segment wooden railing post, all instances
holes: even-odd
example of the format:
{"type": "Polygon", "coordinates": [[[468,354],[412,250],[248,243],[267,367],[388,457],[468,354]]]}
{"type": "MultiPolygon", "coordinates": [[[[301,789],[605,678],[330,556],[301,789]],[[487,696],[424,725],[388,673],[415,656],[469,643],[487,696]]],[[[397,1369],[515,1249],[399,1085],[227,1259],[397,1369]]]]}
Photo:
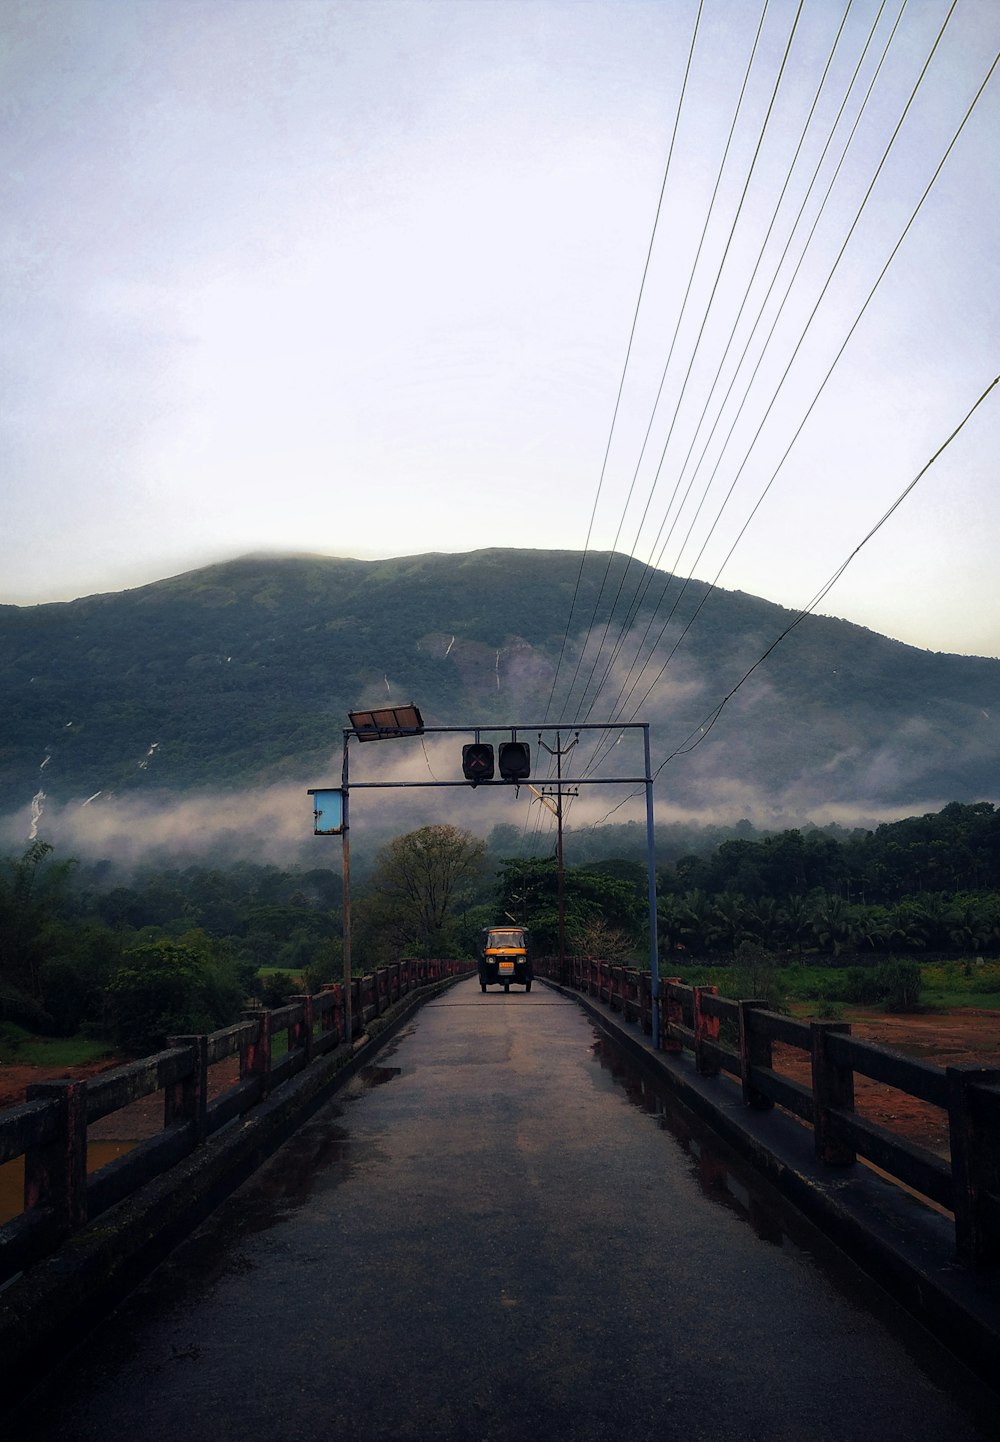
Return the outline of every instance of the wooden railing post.
{"type": "Polygon", "coordinates": [[[334,1031],[339,1037],[340,1031],[338,1024],[338,1000],[337,995],[338,987],[337,983],[324,983],[322,987],[322,993],[333,993],[333,1003],[321,1013],[321,1029],[324,1035],[334,1031]]]}
{"type": "Polygon", "coordinates": [[[671,1036],[669,1029],[671,1024],[683,1026],[683,1007],[679,998],[670,989],[682,984],[680,978],[667,978],[663,984],[663,1004],[661,1009],[662,1025],[662,1051],[675,1055],[683,1052],[683,1041],[679,1038],[671,1036]]]}
{"type": "Polygon", "coordinates": [[[243,1011],[243,1019],[257,1022],[256,1036],[250,1038],[241,1051],[241,1080],[253,1077],[260,1077],[262,1081],[262,1097],[269,1095],[271,1088],[271,1014],[269,1010],[248,1009],[243,1011]]]}
{"type": "Polygon", "coordinates": [[[207,1136],[208,1050],[208,1036],[203,1034],[167,1038],[169,1047],[188,1047],[192,1053],[192,1067],[188,1075],[164,1089],[164,1127],[188,1122],[192,1125],[195,1142],[200,1143],[207,1136]]]}
{"type": "Polygon", "coordinates": [[[751,1078],[752,1067],[772,1068],[773,1062],[771,1037],[751,1028],[751,1015],[755,1010],[768,1010],[769,1004],[766,999],[739,1000],[739,1044],[742,1093],[744,1103],[757,1110],[773,1109],[774,1101],[752,1085],[751,1078]]]}
{"type": "Polygon", "coordinates": [[[287,1001],[302,1006],[303,1014],[301,1019],[293,1023],[289,1028],[289,1051],[304,1049],[306,1064],[310,1063],[314,1058],[313,1017],[313,1000],[310,994],[291,995],[287,1001]]]}
{"type": "Polygon", "coordinates": [[[811,1022],[810,1029],[815,1148],[817,1156],[829,1165],[852,1165],[856,1160],[856,1153],[852,1145],[839,1135],[835,1119],[830,1113],[835,1110],[854,1111],[854,1073],[850,1066],[837,1063],[829,1057],[825,1039],[831,1034],[851,1034],[850,1024],[829,1022],[811,1022]]]}
{"type": "Polygon", "coordinates": [[[1000,1233],[989,1225],[983,1194],[1000,1195],[1000,1128],[989,1124],[977,1102],[977,1089],[986,1086],[995,1087],[1000,1081],[1000,1071],[971,1064],[947,1067],[948,1104],[957,1253],[962,1260],[978,1267],[1000,1260],[1000,1233]]]}
{"type": "Polygon", "coordinates": [[[60,1080],[33,1083],[26,1086],[25,1101],[43,1100],[55,1103],[58,1109],[58,1131],[51,1144],[28,1148],[24,1154],[24,1210],[45,1209],[52,1213],[60,1230],[69,1233],[79,1228],[86,1220],[87,1117],[85,1081],[60,1080]]]}
{"type": "Polygon", "coordinates": [[[652,1035],[652,977],[651,972],[640,972],[639,980],[640,992],[640,1000],[639,1004],[641,1029],[645,1035],[652,1035]]]}
{"type": "Polygon", "coordinates": [[[719,1075],[720,1066],[717,1058],[709,1055],[704,1042],[719,1043],[720,1023],[718,1016],[709,1014],[704,1008],[702,999],[705,994],[718,995],[718,987],[714,985],[693,986],[694,1027],[695,1033],[695,1060],[698,1073],[705,1076],[719,1075]]]}

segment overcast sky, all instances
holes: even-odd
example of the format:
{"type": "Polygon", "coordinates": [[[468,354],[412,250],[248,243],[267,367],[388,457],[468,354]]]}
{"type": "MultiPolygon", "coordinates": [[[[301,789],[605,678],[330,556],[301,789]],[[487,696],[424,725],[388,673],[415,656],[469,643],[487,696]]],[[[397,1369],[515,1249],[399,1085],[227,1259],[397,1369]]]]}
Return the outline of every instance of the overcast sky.
{"type": "MultiPolygon", "coordinates": [[[[618,550],[798,608],[809,601],[932,456],[999,372],[1000,74],[995,73],[849,341],[849,333],[1000,48],[997,0],[960,0],[855,226],[861,205],[948,11],[948,0],[909,0],[864,106],[902,0],[853,0],[835,49],[846,0],[805,0],[775,95],[798,0],[769,0],[743,103],[736,113],[761,11],[752,0],[704,0],[683,105],[677,111],[698,8],[688,0],[0,0],[0,467],[0,600],[18,604],[116,590],[257,549],[375,557],[498,546],[618,550]],[[665,171],[666,185],[617,421],[612,420],[665,171]]],[[[1000,386],[819,607],[928,649],[999,655],[1000,386]]]]}

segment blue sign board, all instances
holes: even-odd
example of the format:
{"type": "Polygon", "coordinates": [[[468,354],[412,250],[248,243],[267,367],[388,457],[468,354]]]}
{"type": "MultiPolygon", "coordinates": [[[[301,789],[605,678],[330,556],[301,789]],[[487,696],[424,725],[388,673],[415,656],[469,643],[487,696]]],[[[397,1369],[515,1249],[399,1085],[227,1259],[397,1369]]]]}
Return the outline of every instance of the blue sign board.
{"type": "Polygon", "coordinates": [[[344,793],[342,789],[312,789],[307,793],[313,797],[314,834],[323,836],[342,834],[344,829],[344,793]]]}

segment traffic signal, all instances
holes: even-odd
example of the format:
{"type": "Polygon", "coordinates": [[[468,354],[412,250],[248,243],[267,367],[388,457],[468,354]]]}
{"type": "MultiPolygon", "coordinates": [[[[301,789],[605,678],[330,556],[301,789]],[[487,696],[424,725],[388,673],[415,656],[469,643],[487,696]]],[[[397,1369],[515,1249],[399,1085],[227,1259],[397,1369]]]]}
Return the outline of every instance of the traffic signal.
{"type": "Polygon", "coordinates": [[[462,760],[463,772],[466,779],[474,784],[492,779],[494,775],[494,750],[492,745],[483,743],[472,743],[463,746],[462,760]]]}
{"type": "Polygon", "coordinates": [[[526,743],[518,740],[500,743],[498,760],[501,778],[510,781],[524,781],[530,774],[530,746],[526,743]]]}

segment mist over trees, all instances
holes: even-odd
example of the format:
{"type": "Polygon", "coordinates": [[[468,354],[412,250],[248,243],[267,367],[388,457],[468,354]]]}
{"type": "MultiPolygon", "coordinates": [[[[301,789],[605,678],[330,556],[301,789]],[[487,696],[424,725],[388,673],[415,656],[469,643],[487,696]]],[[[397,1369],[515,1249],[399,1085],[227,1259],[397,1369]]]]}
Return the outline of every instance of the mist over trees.
{"type": "MultiPolygon", "coordinates": [[[[13,1024],[32,1032],[69,1035],[85,1030],[131,1052],[153,1050],[169,1035],[213,1028],[234,1021],[248,997],[276,1006],[304,985],[310,992],[341,975],[342,879],[338,869],[251,864],[142,867],[128,874],[109,863],[80,864],[40,840],[0,862],[0,1029],[13,1024]]],[[[711,832],[700,851],[670,845],[656,866],[660,957],[733,959],[757,947],[784,960],[854,960],[1000,954],[1000,810],[978,801],[848,834],[814,829],[759,835],[747,823],[720,843],[711,832]]],[[[360,972],[400,956],[473,956],[480,928],[506,919],[529,925],[537,954],[555,953],[558,943],[557,867],[553,857],[515,856],[511,828],[498,828],[488,844],[457,827],[435,824],[392,839],[358,882],[354,903],[354,969],[360,972]]],[[[609,855],[566,867],[564,879],[565,933],[570,954],[609,959],[645,960],[648,898],[645,859],[613,853],[631,833],[615,827],[604,839],[609,855]]]]}

